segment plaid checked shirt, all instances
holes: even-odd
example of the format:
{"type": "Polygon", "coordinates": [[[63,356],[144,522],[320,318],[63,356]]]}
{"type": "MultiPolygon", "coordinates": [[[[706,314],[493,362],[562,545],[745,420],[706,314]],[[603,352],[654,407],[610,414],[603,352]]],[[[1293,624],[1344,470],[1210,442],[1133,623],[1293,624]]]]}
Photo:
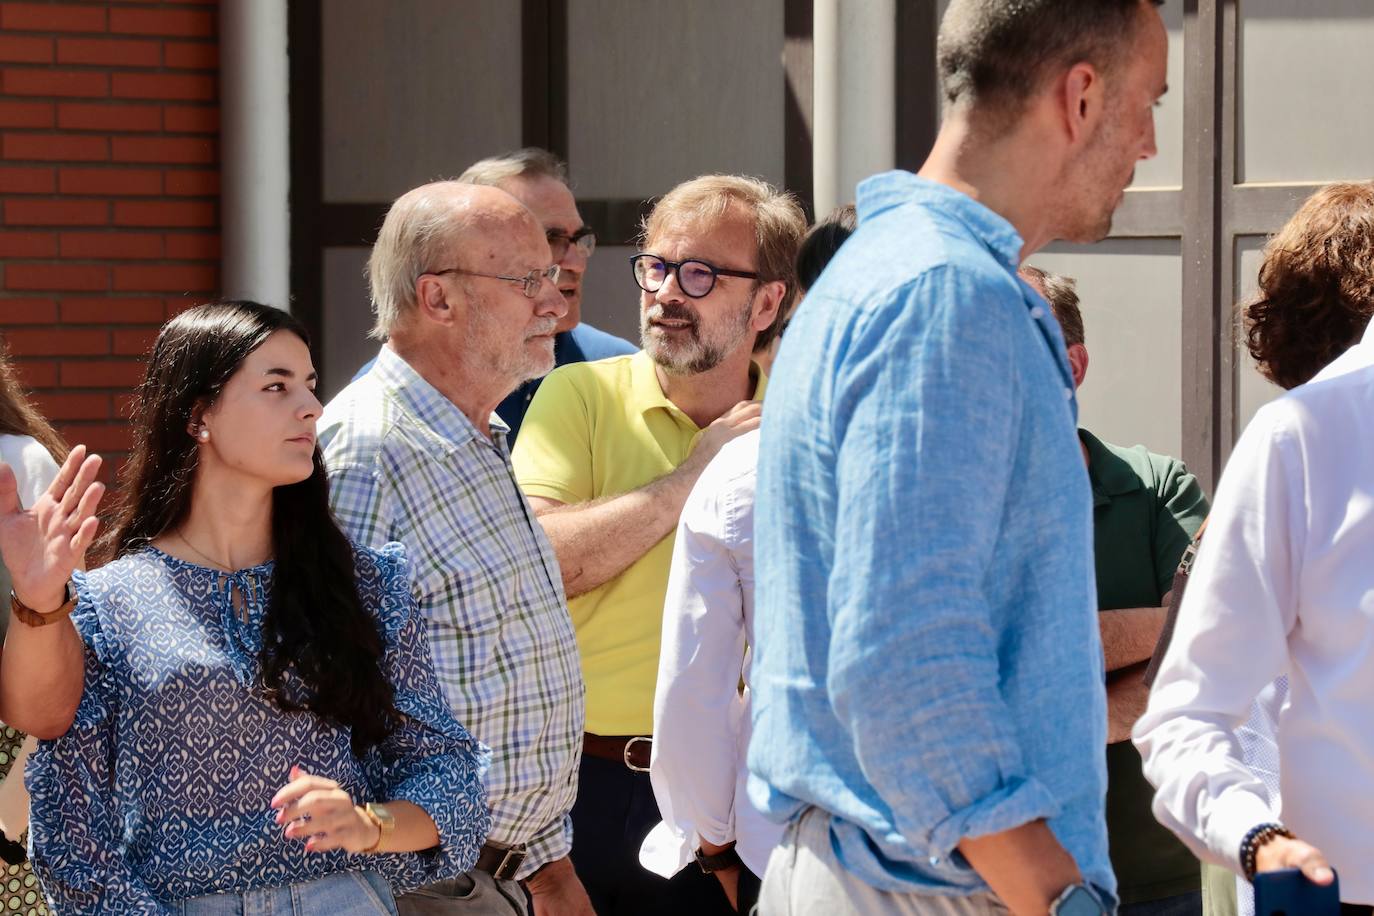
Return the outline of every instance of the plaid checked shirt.
{"type": "Polygon", "coordinates": [[[372,369],[330,401],[319,423],[319,438],[329,471],[333,509],[346,533],[361,544],[377,547],[390,540],[404,543],[412,566],[412,585],[425,618],[436,671],[456,718],[493,751],[486,783],[493,816],[492,842],[530,845],[518,878],[570,852],[570,811],[575,795],[584,719],[584,692],[577,647],[555,556],[512,476],[504,427],[493,415],[494,442],[481,434],[464,414],[387,346],[372,369]]]}

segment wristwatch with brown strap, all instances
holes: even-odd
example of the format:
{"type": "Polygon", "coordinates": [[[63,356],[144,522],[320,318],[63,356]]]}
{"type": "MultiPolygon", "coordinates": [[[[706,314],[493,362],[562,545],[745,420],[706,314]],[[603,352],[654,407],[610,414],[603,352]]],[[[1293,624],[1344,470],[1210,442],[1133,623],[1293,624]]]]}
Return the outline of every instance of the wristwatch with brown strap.
{"type": "Polygon", "coordinates": [[[57,622],[66,618],[73,611],[78,597],[75,590],[68,581],[65,586],[64,601],[59,607],[52,611],[44,613],[34,610],[23,603],[11,589],[11,608],[14,615],[22,624],[32,627],[43,627],[57,622]]]}

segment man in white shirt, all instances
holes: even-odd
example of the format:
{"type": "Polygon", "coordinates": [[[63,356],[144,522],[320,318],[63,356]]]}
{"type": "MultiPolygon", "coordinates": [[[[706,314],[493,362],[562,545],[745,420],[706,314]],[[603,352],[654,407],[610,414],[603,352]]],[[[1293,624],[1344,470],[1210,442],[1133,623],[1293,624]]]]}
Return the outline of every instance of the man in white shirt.
{"type": "MultiPolygon", "coordinates": [[[[733,908],[747,914],[757,898],[768,857],[781,838],[783,827],[765,819],[748,800],[746,756],[751,732],[749,693],[754,597],[753,540],[759,433],[756,429],[725,445],[699,477],[680,516],[666,596],[654,712],[655,743],[651,755],[651,781],[663,822],[645,839],[640,863],[667,878],[692,860],[719,879],[733,908]]],[[[853,207],[840,208],[810,230],[797,251],[797,281],[803,294],[856,227],[853,207]]]]}
{"type": "Polygon", "coordinates": [[[1374,731],[1370,730],[1369,697],[1374,694],[1374,598],[1369,559],[1374,549],[1374,477],[1367,457],[1374,452],[1374,331],[1367,329],[1362,340],[1310,381],[1261,409],[1239,440],[1223,474],[1173,638],[1144,714],[1132,732],[1148,777],[1157,788],[1154,813],[1201,857],[1252,877],[1257,872],[1296,866],[1317,883],[1330,884],[1332,865],[1340,872],[1343,902],[1374,905],[1374,811],[1374,731]],[[1280,825],[1261,777],[1244,761],[1237,728],[1263,687],[1288,672],[1290,696],[1279,717],[1277,736],[1284,825],[1280,825]]]}
{"type": "Polygon", "coordinates": [[[640,862],[661,874],[672,875],[696,857],[700,866],[716,875],[736,910],[745,913],[756,899],[768,857],[781,838],[782,827],[764,819],[747,799],[745,757],[751,732],[748,692],[754,604],[753,521],[759,434],[756,429],[727,444],[704,471],[685,506],[678,529],[667,592],[654,713],[655,742],[651,758],[651,781],[664,823],[646,839],[640,862]]]}

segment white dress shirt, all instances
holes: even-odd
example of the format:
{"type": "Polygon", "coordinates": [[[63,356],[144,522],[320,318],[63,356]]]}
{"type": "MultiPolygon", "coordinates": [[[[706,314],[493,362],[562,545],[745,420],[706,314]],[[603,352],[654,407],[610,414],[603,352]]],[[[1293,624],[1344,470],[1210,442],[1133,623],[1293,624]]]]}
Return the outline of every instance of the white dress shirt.
{"type": "Polygon", "coordinates": [[[1370,328],[1359,343],[1307,383],[1261,409],[1238,442],[1223,475],[1173,639],[1134,737],[1150,781],[1157,787],[1154,813],[1202,858],[1239,870],[1238,847],[1247,830],[1278,815],[1297,836],[1321,849],[1340,874],[1344,902],[1374,904],[1374,556],[1374,330],[1370,328]],[[1244,761],[1238,729],[1263,687],[1287,673],[1290,694],[1279,712],[1277,732],[1281,810],[1275,813],[1260,775],[1244,761]]]}
{"type": "Polygon", "coordinates": [[[701,839],[721,846],[733,841],[744,865],[761,878],[773,847],[780,841],[782,827],[765,820],[748,801],[746,755],[751,729],[749,703],[750,658],[746,647],[753,644],[754,577],[753,528],[759,432],[753,431],[727,444],[705,469],[687,500],[678,528],[667,592],[655,702],[651,780],[663,821],[645,840],[640,863],[659,874],[671,875],[688,862],[701,839]]]}

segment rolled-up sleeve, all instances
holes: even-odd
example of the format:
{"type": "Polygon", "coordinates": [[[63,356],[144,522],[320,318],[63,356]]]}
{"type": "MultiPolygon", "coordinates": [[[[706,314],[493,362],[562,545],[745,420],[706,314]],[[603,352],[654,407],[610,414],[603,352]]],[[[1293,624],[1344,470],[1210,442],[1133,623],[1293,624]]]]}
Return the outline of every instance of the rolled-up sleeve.
{"type": "Polygon", "coordinates": [[[395,691],[395,704],[401,718],[396,728],[380,747],[377,764],[369,775],[379,800],[406,800],[423,809],[434,820],[440,839],[438,847],[418,855],[424,875],[407,877],[415,886],[464,873],[473,866],[492,825],[482,780],[489,761],[489,751],[457,722],[450,711],[433,670],[424,624],[411,595],[403,545],[387,544],[377,555],[383,596],[380,614],[386,634],[384,670],[395,691]]]}
{"type": "Polygon", "coordinates": [[[1183,602],[1176,631],[1153,687],[1147,711],[1136,724],[1132,737],[1143,758],[1145,775],[1157,788],[1153,809],[1156,816],[1201,858],[1239,871],[1238,846],[1249,828],[1275,818],[1263,781],[1246,766],[1237,732],[1263,689],[1288,668],[1288,635],[1296,621],[1297,558],[1302,554],[1302,490],[1294,447],[1281,422],[1282,403],[1264,407],[1242,435],[1229,459],[1183,602]]]}
{"type": "Polygon", "coordinates": [[[1021,410],[1013,332],[1025,318],[1019,298],[943,269],[924,274],[897,294],[907,301],[875,313],[894,317],[894,324],[859,326],[848,352],[858,354],[836,378],[836,416],[847,418],[836,432],[838,500],[830,594],[833,634],[827,671],[828,689],[837,718],[848,728],[861,769],[892,812],[894,825],[913,846],[946,858],[964,837],[992,834],[1059,813],[1057,801],[1045,786],[1030,775],[1011,714],[1000,690],[998,634],[985,590],[1005,512],[1021,410]],[[890,547],[912,538],[919,531],[918,549],[895,554],[890,547]],[[968,308],[969,300],[986,302],[986,308],[968,308]]]}
{"type": "MultiPolygon", "coordinates": [[[[555,820],[528,841],[527,848],[526,862],[543,864],[567,857],[571,851],[573,832],[572,823],[570,815],[564,815],[561,819],[555,820]]],[[[521,879],[529,876],[521,874],[521,879]]]]}

